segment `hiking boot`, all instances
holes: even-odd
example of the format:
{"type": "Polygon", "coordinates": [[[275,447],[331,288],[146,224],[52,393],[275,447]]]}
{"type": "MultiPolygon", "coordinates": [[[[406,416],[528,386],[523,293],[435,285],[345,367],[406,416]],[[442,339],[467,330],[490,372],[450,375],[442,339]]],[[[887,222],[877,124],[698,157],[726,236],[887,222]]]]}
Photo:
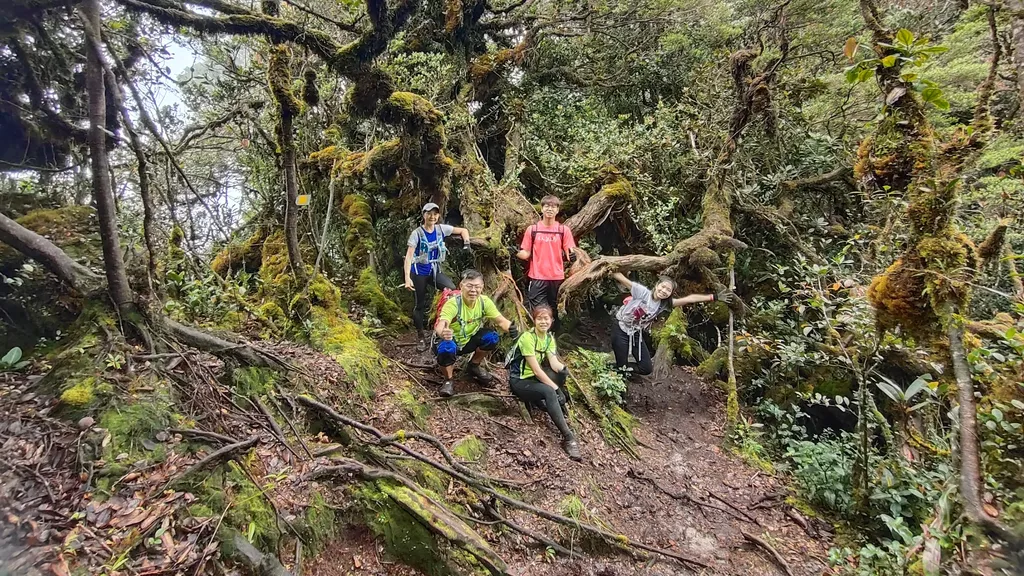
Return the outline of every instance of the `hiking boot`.
{"type": "Polygon", "coordinates": [[[480,364],[470,362],[467,367],[467,372],[482,386],[487,387],[493,382],[493,376],[486,371],[480,364]]]}
{"type": "Polygon", "coordinates": [[[582,460],[579,444],[575,438],[571,438],[563,441],[563,447],[570,459],[577,462],[582,460]]]}
{"type": "Polygon", "coordinates": [[[429,349],[430,345],[428,341],[423,338],[419,338],[417,346],[417,352],[421,353],[425,352],[429,349]]]}
{"type": "Polygon", "coordinates": [[[453,380],[449,379],[445,380],[439,392],[440,396],[445,397],[451,397],[454,393],[453,380]]]}

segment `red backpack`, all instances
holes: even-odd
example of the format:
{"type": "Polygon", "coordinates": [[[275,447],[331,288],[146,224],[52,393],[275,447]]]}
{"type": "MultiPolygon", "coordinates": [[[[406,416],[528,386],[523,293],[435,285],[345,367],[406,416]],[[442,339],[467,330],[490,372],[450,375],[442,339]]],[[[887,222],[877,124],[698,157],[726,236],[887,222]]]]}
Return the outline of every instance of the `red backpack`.
{"type": "Polygon", "coordinates": [[[441,312],[446,302],[452,298],[456,298],[457,308],[456,316],[452,320],[450,324],[453,324],[458,321],[461,315],[462,304],[461,291],[457,289],[451,289],[445,288],[441,293],[435,309],[434,322],[435,328],[440,316],[441,312]]]}

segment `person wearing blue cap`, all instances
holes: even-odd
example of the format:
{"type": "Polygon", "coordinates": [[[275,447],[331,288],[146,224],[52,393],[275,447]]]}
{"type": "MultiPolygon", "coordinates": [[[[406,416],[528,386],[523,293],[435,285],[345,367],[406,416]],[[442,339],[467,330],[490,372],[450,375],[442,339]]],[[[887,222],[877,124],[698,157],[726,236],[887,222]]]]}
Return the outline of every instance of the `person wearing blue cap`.
{"type": "Polygon", "coordinates": [[[496,349],[500,339],[496,330],[484,327],[485,323],[491,323],[514,338],[518,337],[518,331],[514,323],[503,316],[489,297],[482,294],[484,283],[483,275],[478,271],[470,269],[463,273],[460,285],[460,294],[449,299],[444,303],[435,325],[435,333],[440,339],[436,349],[437,362],[444,374],[445,380],[440,391],[441,396],[451,396],[454,392],[453,383],[454,365],[458,356],[472,354],[466,371],[482,386],[488,386],[493,378],[481,364],[488,354],[496,349]]]}
{"type": "Polygon", "coordinates": [[[467,229],[438,223],[441,214],[437,203],[429,202],[422,207],[422,225],[413,230],[408,239],[404,264],[405,276],[405,288],[415,293],[415,301],[413,319],[419,341],[419,348],[421,352],[426,350],[428,346],[424,333],[428,301],[428,287],[439,289],[445,288],[455,290],[455,284],[440,268],[448,253],[445,243],[446,238],[452,235],[461,235],[464,250],[470,250],[470,236],[467,229]]]}

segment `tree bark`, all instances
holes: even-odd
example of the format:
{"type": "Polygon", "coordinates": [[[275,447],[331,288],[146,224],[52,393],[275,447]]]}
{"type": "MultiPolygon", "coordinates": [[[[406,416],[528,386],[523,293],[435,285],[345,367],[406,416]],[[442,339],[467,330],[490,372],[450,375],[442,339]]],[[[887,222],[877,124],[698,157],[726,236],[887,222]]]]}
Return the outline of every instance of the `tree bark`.
{"type": "Polygon", "coordinates": [[[102,288],[103,280],[87,268],[71,259],[66,253],[47,239],[26,228],[4,215],[0,213],[0,240],[26,256],[30,257],[81,294],[90,294],[102,288]]]}
{"type": "Polygon", "coordinates": [[[1024,539],[1018,538],[1008,529],[985,512],[981,500],[982,483],[977,422],[977,409],[974,396],[974,389],[963,343],[963,328],[954,321],[950,321],[947,330],[952,366],[958,389],[959,417],[960,492],[965,511],[970,520],[979,526],[991,537],[1000,539],[1011,544],[1011,548],[1020,549],[1024,546],[1024,539]]]}
{"type": "MultiPolygon", "coordinates": [[[[147,251],[147,277],[149,293],[155,294],[154,281],[157,275],[156,262],[157,249],[153,235],[155,208],[150,188],[150,178],[147,159],[141,140],[124,103],[123,95],[117,83],[116,77],[107,65],[103,63],[106,85],[117,107],[123,123],[129,136],[129,141],[137,161],[139,180],[139,190],[143,205],[143,236],[147,251]]],[[[94,31],[97,38],[101,37],[98,31],[94,31]]]]}
{"type": "Polygon", "coordinates": [[[84,24],[87,54],[85,71],[90,123],[89,130],[89,143],[91,162],[92,191],[97,208],[108,289],[116,307],[121,310],[133,304],[133,295],[128,281],[119,241],[117,217],[107,155],[106,105],[103,63],[100,58],[100,6],[98,0],[84,0],[79,9],[84,24]]]}
{"type": "Polygon", "coordinates": [[[298,207],[296,203],[298,196],[298,183],[296,163],[296,152],[294,140],[294,119],[292,111],[285,106],[281,106],[281,137],[282,159],[286,193],[285,218],[285,224],[286,242],[290,265],[297,280],[301,284],[305,284],[307,277],[301,254],[298,236],[298,207]]]}
{"type": "Polygon", "coordinates": [[[1011,10],[1011,36],[1010,41],[1013,48],[1012,53],[1012,63],[1016,71],[1018,92],[1018,100],[1020,106],[1024,106],[1024,0],[1008,0],[1007,5],[1011,10]]]}

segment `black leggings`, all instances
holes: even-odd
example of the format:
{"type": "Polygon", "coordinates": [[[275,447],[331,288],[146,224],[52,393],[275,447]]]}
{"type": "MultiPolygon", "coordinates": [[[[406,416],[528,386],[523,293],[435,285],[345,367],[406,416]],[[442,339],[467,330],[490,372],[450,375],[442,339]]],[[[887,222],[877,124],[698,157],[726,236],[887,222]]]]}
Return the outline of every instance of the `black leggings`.
{"type": "Polygon", "coordinates": [[[554,372],[549,366],[543,366],[545,373],[560,387],[556,390],[534,378],[522,379],[514,376],[510,377],[510,387],[514,395],[526,403],[540,406],[543,400],[543,406],[565,439],[573,439],[574,435],[568,425],[561,405],[565,403],[565,395],[562,389],[569,372],[564,369],[559,372],[554,372]]]}
{"type": "Polygon", "coordinates": [[[643,331],[635,333],[631,337],[622,330],[617,320],[613,319],[612,334],[612,347],[614,352],[616,369],[621,369],[626,367],[628,360],[630,348],[630,342],[632,338],[632,352],[637,361],[636,372],[640,375],[650,375],[653,371],[653,360],[643,331]]]}
{"type": "Polygon", "coordinates": [[[435,289],[446,288],[454,290],[456,287],[452,280],[439,270],[435,273],[430,275],[422,275],[412,274],[411,277],[415,290],[415,303],[413,315],[414,326],[419,331],[424,330],[427,307],[430,301],[427,297],[428,287],[432,285],[435,289]]]}

